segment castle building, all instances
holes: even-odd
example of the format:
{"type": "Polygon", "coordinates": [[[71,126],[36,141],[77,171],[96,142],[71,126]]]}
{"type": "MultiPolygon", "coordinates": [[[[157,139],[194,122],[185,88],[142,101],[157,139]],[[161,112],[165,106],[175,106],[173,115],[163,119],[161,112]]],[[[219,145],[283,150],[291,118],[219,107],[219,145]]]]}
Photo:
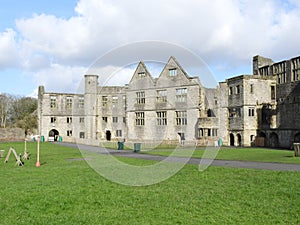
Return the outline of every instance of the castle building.
{"type": "Polygon", "coordinates": [[[297,113],[300,109],[299,103],[300,57],[276,63],[269,59],[256,55],[253,59],[253,75],[240,75],[219,83],[216,88],[207,88],[203,87],[198,77],[190,77],[174,57],[170,57],[158,78],[153,77],[143,62],[139,63],[129,83],[123,86],[98,86],[98,75],[85,75],[85,86],[84,93],[80,94],[54,93],[46,92],[43,86],[39,86],[38,105],[39,133],[50,141],[56,141],[60,138],[67,142],[88,143],[98,144],[102,141],[120,141],[146,143],[146,142],[169,143],[179,143],[187,145],[212,145],[221,139],[224,145],[239,146],[266,146],[290,148],[294,141],[300,141],[300,132],[299,117],[297,113]]]}

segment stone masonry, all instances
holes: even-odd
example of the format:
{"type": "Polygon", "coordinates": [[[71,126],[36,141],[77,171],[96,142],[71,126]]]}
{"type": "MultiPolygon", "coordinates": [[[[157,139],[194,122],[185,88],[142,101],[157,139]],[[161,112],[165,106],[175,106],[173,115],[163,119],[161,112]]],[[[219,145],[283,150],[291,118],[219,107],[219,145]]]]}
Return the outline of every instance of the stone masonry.
{"type": "Polygon", "coordinates": [[[45,92],[44,86],[39,86],[39,100],[38,109],[40,134],[50,141],[56,141],[60,138],[67,142],[84,142],[97,144],[102,141],[117,141],[136,142],[179,143],[187,145],[212,145],[220,139],[224,145],[239,146],[249,146],[254,145],[290,148],[295,141],[300,141],[300,120],[297,114],[300,110],[299,82],[300,78],[300,57],[278,63],[274,63],[271,59],[255,56],[253,60],[253,75],[240,75],[219,83],[216,88],[206,88],[201,85],[198,77],[190,77],[174,57],[170,57],[158,79],[153,77],[143,62],[139,63],[129,83],[123,86],[98,86],[98,75],[85,75],[85,89],[83,94],[45,92]]]}

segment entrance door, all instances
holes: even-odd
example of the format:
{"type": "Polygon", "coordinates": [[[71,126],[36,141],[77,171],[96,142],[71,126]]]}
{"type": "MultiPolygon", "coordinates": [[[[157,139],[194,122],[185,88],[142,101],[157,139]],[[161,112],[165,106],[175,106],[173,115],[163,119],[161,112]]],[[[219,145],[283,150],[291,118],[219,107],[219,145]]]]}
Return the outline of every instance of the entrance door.
{"type": "Polygon", "coordinates": [[[56,129],[53,129],[49,131],[49,136],[48,141],[58,141],[59,133],[56,129]]]}
{"type": "Polygon", "coordinates": [[[111,131],[107,130],[106,133],[106,139],[107,141],[111,141],[111,131]]]}

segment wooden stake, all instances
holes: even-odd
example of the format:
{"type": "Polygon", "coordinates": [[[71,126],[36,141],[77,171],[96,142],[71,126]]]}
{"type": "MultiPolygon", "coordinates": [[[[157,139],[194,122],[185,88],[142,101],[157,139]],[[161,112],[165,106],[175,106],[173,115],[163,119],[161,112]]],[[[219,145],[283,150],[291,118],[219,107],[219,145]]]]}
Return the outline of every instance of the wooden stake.
{"type": "Polygon", "coordinates": [[[36,167],[40,167],[40,136],[38,136],[37,141],[37,158],[36,167]]]}

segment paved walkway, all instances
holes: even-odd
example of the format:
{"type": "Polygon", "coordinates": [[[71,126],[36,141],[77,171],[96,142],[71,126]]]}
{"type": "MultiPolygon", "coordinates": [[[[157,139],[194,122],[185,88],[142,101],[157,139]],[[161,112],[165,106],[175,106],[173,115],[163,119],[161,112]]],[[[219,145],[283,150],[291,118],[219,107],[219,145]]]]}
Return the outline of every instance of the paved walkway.
{"type": "MultiPolygon", "coordinates": [[[[273,163],[265,162],[252,162],[248,161],[226,160],[220,160],[216,159],[210,164],[213,166],[229,167],[238,168],[248,168],[265,170],[286,171],[300,171],[300,164],[273,163]]],[[[166,156],[152,155],[148,154],[134,153],[133,151],[121,150],[113,150],[95,146],[81,145],[74,144],[72,143],[56,142],[56,144],[75,148],[79,148],[81,150],[85,150],[103,154],[111,154],[116,156],[141,159],[148,160],[162,161],[166,159],[166,156]]],[[[185,162],[188,158],[180,157],[169,157],[167,161],[180,162],[185,162]]],[[[190,164],[195,164],[199,166],[201,158],[190,158],[188,162],[190,164]]],[[[202,165],[206,161],[202,159],[202,165]]]]}

